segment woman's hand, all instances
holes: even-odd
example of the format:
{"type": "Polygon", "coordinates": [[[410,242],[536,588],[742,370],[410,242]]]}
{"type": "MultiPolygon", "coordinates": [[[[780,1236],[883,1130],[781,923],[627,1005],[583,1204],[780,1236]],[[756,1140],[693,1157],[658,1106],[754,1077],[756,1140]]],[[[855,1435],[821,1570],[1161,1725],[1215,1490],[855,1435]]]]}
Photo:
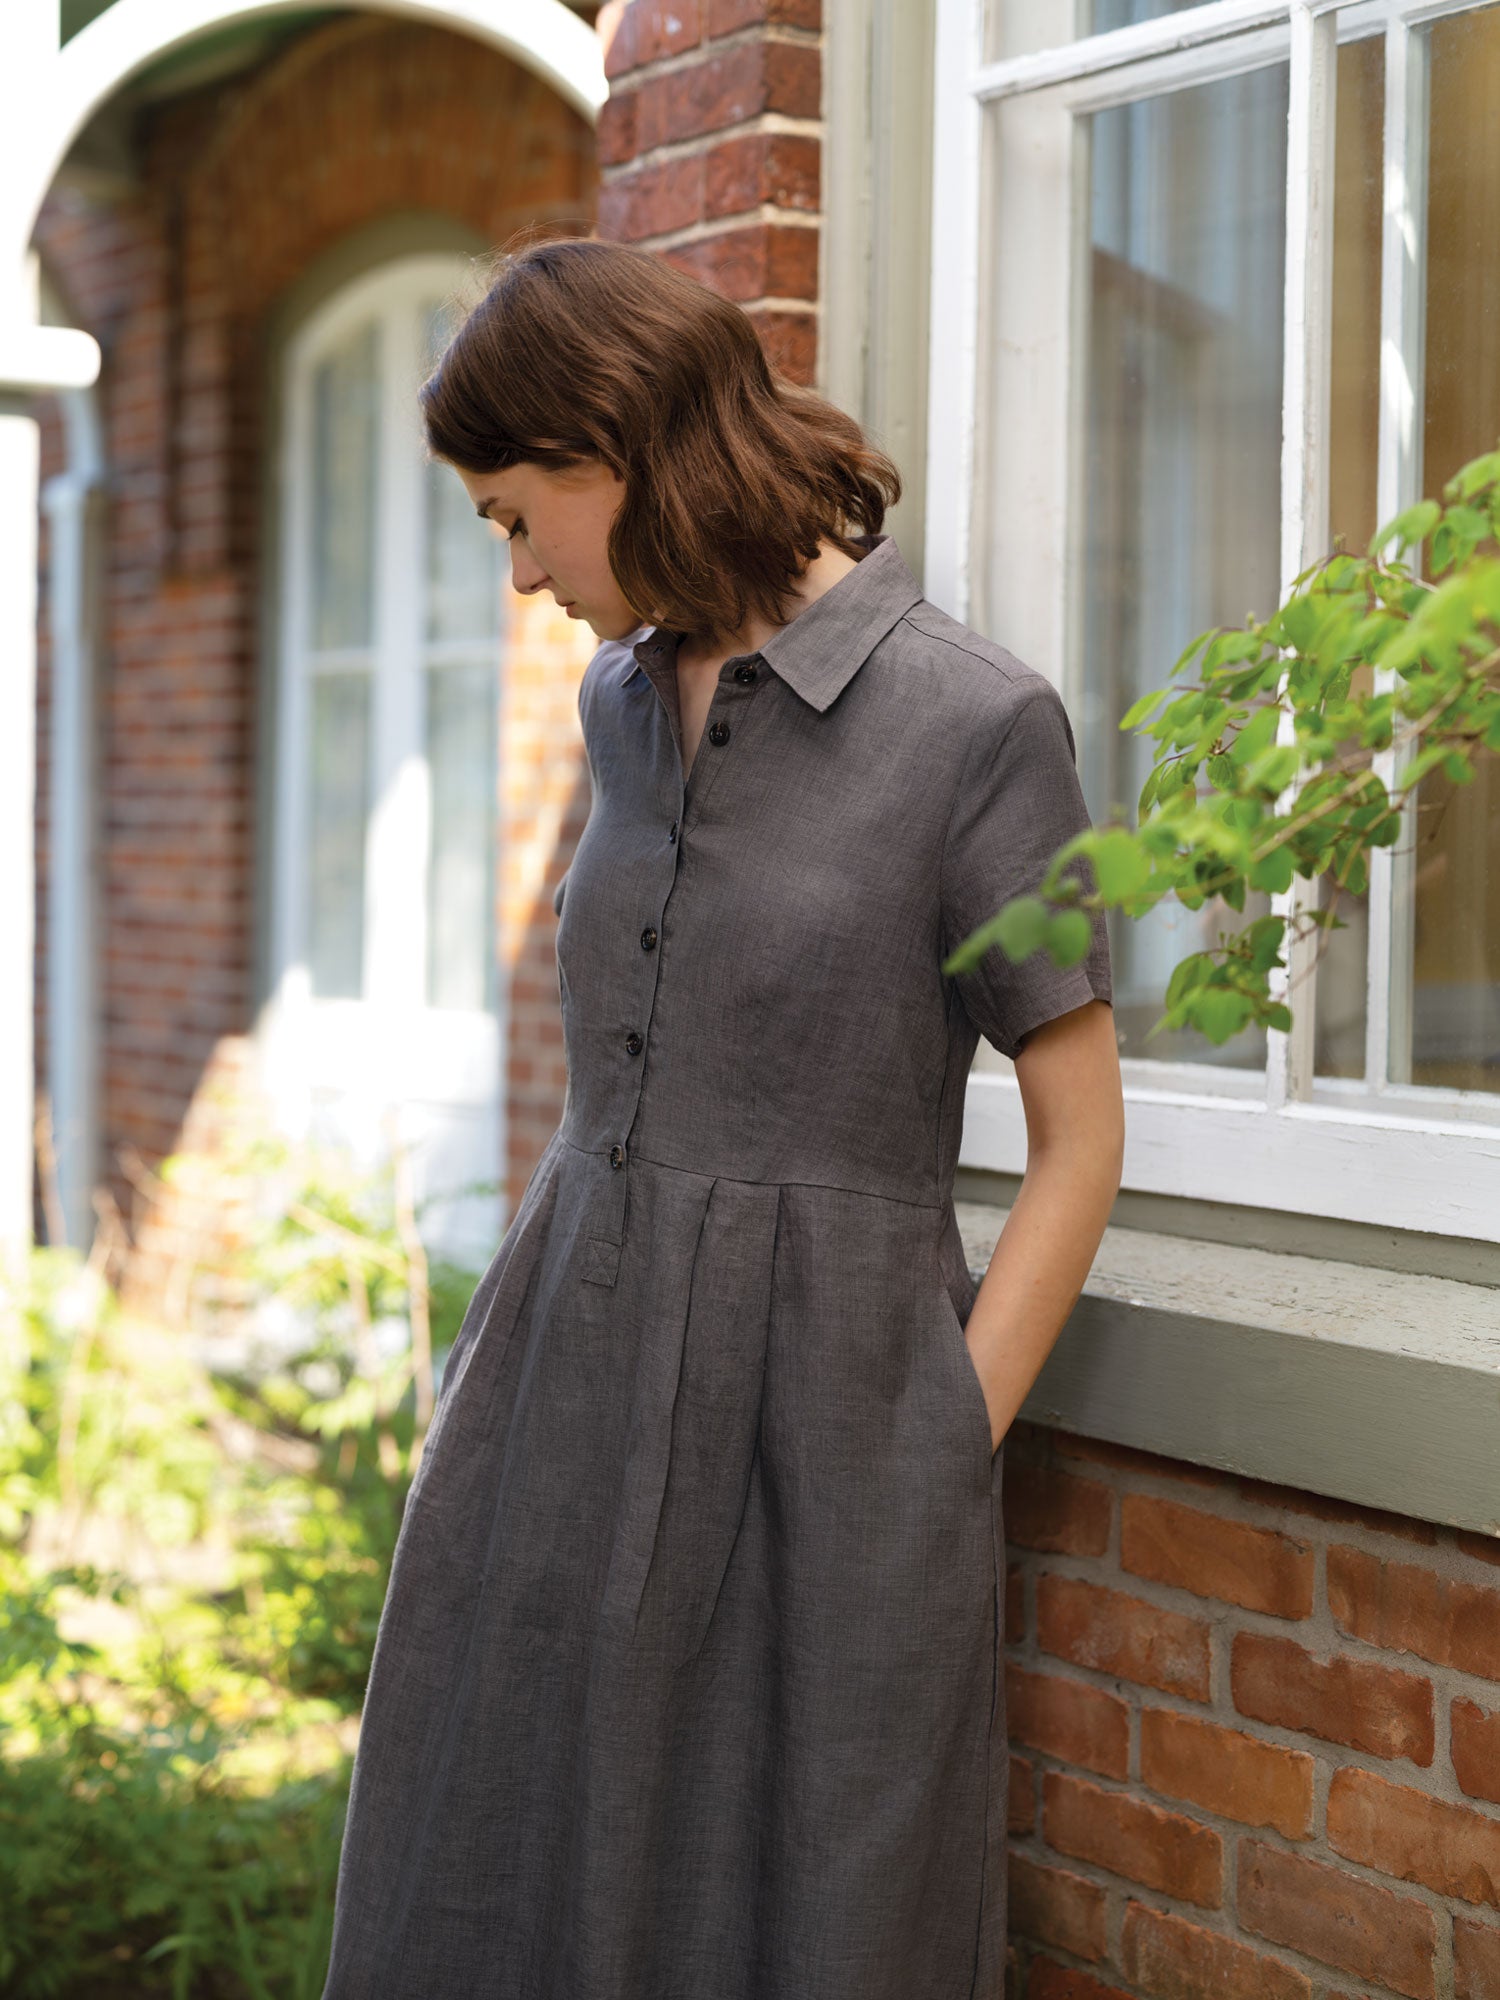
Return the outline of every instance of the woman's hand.
{"type": "Polygon", "coordinates": [[[1027,1169],[966,1322],[965,1335],[989,1411],[993,1449],[997,1450],[1039,1373],[1086,1280],[1118,1191],[1123,1167],[1124,1111],[1113,1011],[1108,1002],[1095,998],[1030,1032],[1014,1060],[1027,1126],[1027,1169]]]}

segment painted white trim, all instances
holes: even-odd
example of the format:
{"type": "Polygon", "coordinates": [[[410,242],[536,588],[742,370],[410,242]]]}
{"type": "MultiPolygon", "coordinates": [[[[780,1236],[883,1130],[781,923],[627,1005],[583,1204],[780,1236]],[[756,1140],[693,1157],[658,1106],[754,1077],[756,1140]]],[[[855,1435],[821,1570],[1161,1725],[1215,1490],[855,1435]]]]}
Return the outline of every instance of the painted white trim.
{"type": "MultiPolygon", "coordinates": [[[[1228,35],[1240,35],[1260,27],[1284,24],[1294,0],[1210,0],[1205,4],[1098,35],[1089,36],[1045,50],[984,65],[973,76],[971,87],[976,98],[988,103],[1020,94],[1043,90],[1162,57],[1222,42],[1228,35]]],[[[1320,12],[1336,7],[1340,0],[1305,0],[1320,12]]]]}
{"type": "MultiPolygon", "coordinates": [[[[1421,497],[1423,445],[1421,414],[1425,397],[1425,274],[1428,130],[1428,50],[1425,36],[1401,20],[1392,20],[1386,30],[1380,374],[1380,432],[1377,468],[1377,512],[1381,525],[1421,497]]],[[[1401,835],[1393,846],[1376,849],[1370,869],[1367,992],[1366,1075],[1377,1084],[1410,1082],[1412,1059],[1416,811],[1412,800],[1403,811],[1401,835]]],[[[1393,790],[1411,754],[1410,743],[1394,743],[1373,758],[1374,774],[1393,790]]],[[[1376,693],[1392,693],[1398,677],[1388,670],[1377,677],[1376,693]]]]}
{"type": "MultiPolygon", "coordinates": [[[[0,681],[0,935],[6,943],[0,954],[0,1296],[3,1300],[6,1262],[23,1254],[32,1236],[34,1136],[33,1027],[36,702],[35,698],[38,526],[39,431],[35,417],[22,409],[0,406],[0,659],[6,663],[0,681]]],[[[9,1316],[0,1303],[0,1341],[9,1316]]]]}
{"type": "MultiPolygon", "coordinates": [[[[1373,1109],[1331,1102],[1289,1102],[1275,1111],[1261,1099],[1191,1089],[1186,1079],[1178,1090],[1134,1085],[1126,1071],[1127,1140],[1123,1185],[1129,1190],[1342,1219],[1500,1243],[1500,1127],[1445,1118],[1440,1111],[1394,1117],[1381,1099],[1373,1109]]],[[[1024,1111],[1014,1076],[976,1070],[969,1079],[960,1165],[1014,1174],[1025,1172],[1028,1149],[1024,1111]]]]}
{"type": "MultiPolygon", "coordinates": [[[[0,273],[8,270],[29,238],[42,201],[72,141],[92,114],[131,78],[151,62],[210,30],[301,11],[305,0],[117,0],[56,52],[42,54],[34,37],[11,62],[34,61],[36,74],[18,79],[19,101],[28,107],[27,118],[15,121],[9,143],[0,142],[0,273]]],[[[601,45],[594,29],[560,0],[368,0],[369,10],[451,29],[500,51],[544,80],[566,102],[592,124],[608,94],[601,45]]]]}
{"type": "Polygon", "coordinates": [[[49,520],[50,556],[48,580],[51,653],[49,776],[50,848],[47,949],[48,1086],[59,1198],[69,1242],[86,1249],[94,1231],[92,1200],[98,1139],[97,1071],[98,1048],[95,873],[93,864],[96,820],[95,694],[98,668],[97,569],[101,552],[98,502],[105,472],[97,398],[85,390],[64,395],[69,467],[48,481],[41,498],[49,520]]]}
{"type": "Polygon", "coordinates": [[[88,389],[97,379],[101,364],[101,351],[95,338],[83,330],[47,325],[21,323],[0,326],[0,392],[15,394],[88,389]]]}
{"type": "Polygon", "coordinates": [[[923,562],[925,594],[961,620],[968,619],[974,467],[973,447],[978,340],[980,108],[968,84],[980,44],[981,11],[972,0],[938,0],[934,65],[935,113],[933,128],[926,536],[923,562]]]}
{"type": "MultiPolygon", "coordinates": [[[[1289,95],[1286,178],[1280,582],[1283,595],[1328,546],[1333,230],[1332,209],[1336,104],[1336,20],[1309,0],[1293,0],[1290,24],[1289,95]]],[[[1271,898],[1272,912],[1286,919],[1285,965],[1272,970],[1271,998],[1294,1005],[1291,1031],[1267,1031],[1266,1093],[1271,1108],[1310,1096],[1314,1070],[1314,1018],[1319,932],[1312,928],[1293,934],[1305,914],[1318,906],[1319,884],[1296,875],[1287,889],[1271,898]]],[[[1295,729],[1290,711],[1281,711],[1277,741],[1295,743],[1295,729]]],[[[1291,810],[1295,786],[1280,801],[1281,811],[1291,810]]]]}

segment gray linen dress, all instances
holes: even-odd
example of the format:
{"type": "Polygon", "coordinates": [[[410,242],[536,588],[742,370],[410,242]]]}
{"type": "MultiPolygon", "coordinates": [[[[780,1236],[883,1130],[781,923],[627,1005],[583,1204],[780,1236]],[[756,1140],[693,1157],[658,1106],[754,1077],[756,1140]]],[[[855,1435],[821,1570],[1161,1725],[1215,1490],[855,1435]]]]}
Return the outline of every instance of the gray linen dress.
{"type": "Polygon", "coordinates": [[[969,1068],[980,1034],[1011,1055],[1030,1028],[1112,990],[1103,918],[1082,965],[1012,964],[998,951],[954,981],[939,962],[1087,822],[1065,707],[1044,677],[926,602],[890,535],[878,534],[854,569],[754,654],[726,662],[685,784],[671,633],[600,645],[579,692],[593,807],[558,900],[557,958],[569,1075],[564,1114],[464,1318],[405,1515],[369,1682],[340,1871],[328,2000],[998,2000],[1004,1959],[1007,1759],[1003,1690],[1001,1461],[963,1331],[974,1295],[950,1200],[969,1068]]]}

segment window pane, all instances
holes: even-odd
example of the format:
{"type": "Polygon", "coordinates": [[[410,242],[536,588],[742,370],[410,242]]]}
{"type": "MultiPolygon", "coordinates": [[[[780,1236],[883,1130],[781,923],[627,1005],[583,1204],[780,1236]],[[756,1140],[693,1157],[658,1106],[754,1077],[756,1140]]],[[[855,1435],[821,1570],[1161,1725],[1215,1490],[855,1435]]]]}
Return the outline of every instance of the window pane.
{"type": "Polygon", "coordinates": [[[373,588],[378,456],[379,380],[378,327],[368,321],[316,366],[312,379],[312,645],[316,651],[369,645],[373,630],[373,588]]]}
{"type": "MultiPolygon", "coordinates": [[[[1377,527],[1382,206],[1384,41],[1378,36],[1339,47],[1337,78],[1331,363],[1330,538],[1353,552],[1363,552],[1377,527]]],[[[1333,909],[1345,927],[1324,934],[1317,973],[1314,1064],[1320,1076],[1364,1076],[1367,996],[1368,895],[1336,891],[1326,875],[1319,877],[1320,906],[1333,909]]],[[[1354,694],[1370,692],[1370,670],[1360,667],[1353,683],[1354,694]]]]}
{"type": "MultiPolygon", "coordinates": [[[[1422,491],[1435,495],[1463,462],[1494,447],[1500,435],[1500,118],[1500,8],[1486,7],[1439,21],[1430,31],[1430,116],[1422,491]]],[[[1418,792],[1415,833],[1412,1028],[1412,1080],[1418,1084],[1500,1091],[1500,756],[1481,752],[1474,781],[1457,787],[1439,771],[1424,777],[1418,792]]]]}
{"type": "Polygon", "coordinates": [[[990,0],[986,21],[986,60],[1000,60],[1071,42],[1087,36],[1148,21],[1201,4],[1201,0],[990,0]]]}
{"type": "MultiPolygon", "coordinates": [[[[478,640],[499,636],[502,583],[509,563],[504,544],[478,520],[472,503],[451,467],[429,460],[426,465],[425,494],[426,584],[427,592],[426,633],[430,642],[478,640]]],[[[422,307],[424,376],[435,365],[461,316],[454,300],[430,300],[422,307]]]]}
{"type": "MultiPolygon", "coordinates": [[[[1167,684],[1173,661],[1196,631],[1271,611],[1278,599],[1286,70],[1279,66],[1099,113],[1089,121],[1090,285],[1081,483],[1082,537],[1072,616],[1082,644],[1085,711],[1078,732],[1086,795],[1096,821],[1120,807],[1132,818],[1155,740],[1120,733],[1115,724],[1140,692],[1167,684]]],[[[1110,914],[1116,1020],[1123,1054],[1253,1066],[1264,1062],[1264,1034],[1248,1030],[1216,1049],[1194,1033],[1145,1035],[1162,1010],[1165,985],[1174,963],[1265,911],[1270,899],[1259,895],[1240,914],[1213,903],[1194,913],[1173,902],[1136,921],[1110,914]]]]}
{"type": "Polygon", "coordinates": [[[311,721],[308,868],[308,963],[312,992],[319,997],[361,997],[363,965],[366,830],[369,808],[370,675],[363,673],[329,673],[311,678],[311,721]]]}
{"type": "Polygon", "coordinates": [[[474,506],[452,469],[429,459],[425,477],[427,588],[426,637],[432,642],[480,640],[499,637],[502,580],[508,563],[506,547],[476,516],[474,506]]]}
{"type": "Polygon", "coordinates": [[[492,1011],[497,1006],[494,914],[497,764],[497,671],[492,665],[432,667],[427,672],[427,744],[432,810],[428,892],[427,994],[430,1006],[492,1011]]]}

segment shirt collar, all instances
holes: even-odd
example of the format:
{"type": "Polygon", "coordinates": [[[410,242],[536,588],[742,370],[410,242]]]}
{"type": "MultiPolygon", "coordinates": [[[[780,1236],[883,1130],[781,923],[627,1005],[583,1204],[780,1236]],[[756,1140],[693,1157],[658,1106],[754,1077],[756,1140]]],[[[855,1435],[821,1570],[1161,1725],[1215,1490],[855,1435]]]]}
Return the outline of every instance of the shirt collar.
{"type": "MultiPolygon", "coordinates": [[[[759,650],[758,656],[820,714],[828,708],[894,625],[923,595],[891,534],[885,533],[853,535],[869,552],[832,587],[773,634],[759,650]]],[[[619,680],[626,685],[650,662],[673,657],[676,642],[672,634],[654,626],[632,648],[633,656],[619,680]]]]}

